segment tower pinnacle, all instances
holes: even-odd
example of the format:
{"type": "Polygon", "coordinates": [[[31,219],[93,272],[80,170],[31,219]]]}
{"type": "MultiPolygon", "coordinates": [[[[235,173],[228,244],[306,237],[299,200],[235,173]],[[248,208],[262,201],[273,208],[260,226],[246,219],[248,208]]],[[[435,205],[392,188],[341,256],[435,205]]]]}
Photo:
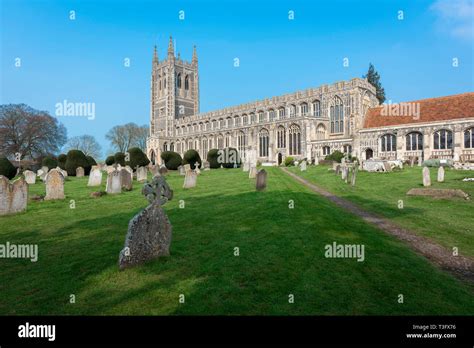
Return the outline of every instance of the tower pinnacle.
{"type": "Polygon", "coordinates": [[[173,44],[172,37],[170,36],[168,48],[168,56],[174,56],[174,48],[173,44]]]}
{"type": "Polygon", "coordinates": [[[197,63],[198,59],[197,56],[196,45],[194,45],[193,48],[193,52],[192,63],[197,63]]]}
{"type": "Polygon", "coordinates": [[[153,61],[153,63],[158,63],[158,56],[157,51],[157,47],[155,44],[154,48],[153,61]]]}

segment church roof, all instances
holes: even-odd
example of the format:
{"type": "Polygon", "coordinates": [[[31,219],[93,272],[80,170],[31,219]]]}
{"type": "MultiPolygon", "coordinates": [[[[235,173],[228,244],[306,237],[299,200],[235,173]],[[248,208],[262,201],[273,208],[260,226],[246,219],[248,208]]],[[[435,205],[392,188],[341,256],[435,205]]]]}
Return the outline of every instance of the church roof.
{"type": "Polygon", "coordinates": [[[474,92],[434,98],[425,99],[395,104],[387,104],[368,109],[364,123],[364,128],[374,128],[408,124],[432,122],[458,119],[474,117],[474,92]]]}

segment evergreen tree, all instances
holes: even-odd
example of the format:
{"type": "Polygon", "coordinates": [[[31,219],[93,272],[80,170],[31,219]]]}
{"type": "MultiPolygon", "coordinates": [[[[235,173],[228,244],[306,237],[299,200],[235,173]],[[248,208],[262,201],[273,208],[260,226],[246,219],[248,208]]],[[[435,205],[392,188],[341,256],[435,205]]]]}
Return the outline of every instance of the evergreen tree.
{"type": "Polygon", "coordinates": [[[362,77],[367,78],[368,82],[376,88],[376,96],[379,101],[381,105],[386,99],[385,95],[385,91],[380,81],[380,77],[379,73],[375,70],[374,65],[370,62],[369,68],[367,74],[362,77]]]}

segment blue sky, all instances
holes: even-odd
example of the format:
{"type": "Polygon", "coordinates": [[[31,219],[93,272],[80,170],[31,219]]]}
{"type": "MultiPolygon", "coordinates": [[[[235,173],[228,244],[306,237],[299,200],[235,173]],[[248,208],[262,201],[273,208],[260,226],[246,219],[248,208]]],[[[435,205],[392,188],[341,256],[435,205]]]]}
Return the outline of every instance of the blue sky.
{"type": "Polygon", "coordinates": [[[99,141],[105,156],[110,148],[104,134],[113,126],[129,122],[146,125],[149,120],[149,85],[153,46],[157,44],[160,59],[165,57],[169,35],[173,35],[182,58],[191,60],[193,43],[197,45],[199,63],[201,112],[207,111],[360,76],[366,72],[369,62],[373,63],[381,75],[388,99],[396,102],[474,91],[472,1],[468,0],[404,0],[351,1],[347,0],[307,1],[298,0],[284,1],[147,1],[1,0],[1,76],[0,103],[25,103],[37,109],[55,112],[55,104],[64,101],[96,103],[96,116],[93,121],[84,117],[60,118],[67,128],[69,136],[91,134],[99,141]],[[240,59],[240,68],[233,67],[235,57],[240,59]],[[75,11],[76,20],[69,20],[70,10],[75,11]],[[179,10],[185,11],[185,20],[179,20],[179,10]],[[295,20],[288,20],[289,10],[294,11],[295,20]],[[344,57],[349,58],[349,67],[342,66],[344,57]],[[15,67],[16,58],[21,58],[21,67],[15,67]],[[453,67],[453,58],[458,58],[459,66],[453,67]],[[130,67],[123,66],[126,58],[130,59],[130,67]],[[401,9],[404,20],[397,18],[401,9]]]}

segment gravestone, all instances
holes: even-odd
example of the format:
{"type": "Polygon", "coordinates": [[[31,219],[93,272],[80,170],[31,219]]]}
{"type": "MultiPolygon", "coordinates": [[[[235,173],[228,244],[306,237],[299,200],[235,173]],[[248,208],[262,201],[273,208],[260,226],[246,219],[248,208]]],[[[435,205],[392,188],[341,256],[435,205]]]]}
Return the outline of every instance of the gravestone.
{"type": "Polygon", "coordinates": [[[137,179],[138,182],[143,182],[147,180],[147,168],[145,167],[138,167],[136,171],[137,179]]]}
{"type": "Polygon", "coordinates": [[[166,175],[168,172],[168,170],[165,165],[161,165],[158,171],[161,176],[166,175]]]}
{"type": "Polygon", "coordinates": [[[202,165],[204,169],[204,171],[209,171],[210,169],[210,163],[208,161],[204,161],[202,165]]]}
{"type": "Polygon", "coordinates": [[[249,179],[251,179],[256,178],[257,172],[257,168],[255,166],[251,166],[249,170],[249,179]]]}
{"type": "Polygon", "coordinates": [[[346,179],[347,175],[347,168],[346,166],[342,166],[341,171],[341,179],[344,180],[346,179]]]}
{"type": "Polygon", "coordinates": [[[152,176],[153,177],[158,174],[159,174],[159,166],[157,165],[153,165],[149,167],[149,170],[152,176]]]}
{"type": "Polygon", "coordinates": [[[41,169],[44,173],[48,173],[49,172],[49,168],[46,166],[42,166],[41,169]]]}
{"type": "Polygon", "coordinates": [[[335,174],[338,175],[339,175],[341,169],[341,165],[337,164],[335,167],[335,174]]]}
{"type": "Polygon", "coordinates": [[[422,166],[422,157],[420,157],[422,156],[418,157],[418,166],[422,166]]]}
{"type": "Polygon", "coordinates": [[[45,180],[46,184],[46,193],[45,200],[61,200],[65,198],[64,191],[64,182],[65,178],[60,171],[56,169],[52,169],[46,176],[45,180]]]}
{"type": "Polygon", "coordinates": [[[28,184],[35,184],[36,180],[36,174],[33,172],[29,170],[27,170],[23,173],[25,178],[25,179],[28,184]]]}
{"type": "Polygon", "coordinates": [[[431,185],[430,172],[429,168],[427,167],[423,167],[422,173],[423,177],[423,186],[429,186],[431,185]]]}
{"type": "Polygon", "coordinates": [[[264,169],[260,169],[256,175],[256,189],[257,191],[261,191],[265,189],[267,184],[267,173],[264,169]]]}
{"type": "Polygon", "coordinates": [[[185,173],[189,171],[191,171],[191,167],[190,164],[185,164],[184,167],[185,173]]]}
{"type": "Polygon", "coordinates": [[[126,168],[122,168],[120,172],[121,176],[121,183],[122,189],[123,189],[127,191],[131,191],[133,187],[133,171],[132,173],[126,168]]]}
{"type": "Polygon", "coordinates": [[[194,171],[190,170],[186,172],[183,187],[184,188],[193,188],[196,186],[197,180],[197,175],[194,171]]]}
{"type": "Polygon", "coordinates": [[[79,167],[77,168],[76,169],[76,177],[83,177],[84,175],[84,169],[83,167],[79,167]]]}
{"type": "Polygon", "coordinates": [[[319,165],[319,160],[318,156],[315,156],[315,160],[314,163],[315,165],[319,165]]]}
{"type": "Polygon", "coordinates": [[[300,165],[300,171],[306,171],[307,169],[307,163],[306,161],[302,161],[300,165]]]}
{"type": "Polygon", "coordinates": [[[243,166],[243,170],[244,172],[248,172],[250,169],[250,163],[248,162],[244,162],[243,166]]]}
{"type": "Polygon", "coordinates": [[[61,169],[58,165],[55,169],[59,171],[63,176],[65,178],[69,177],[68,176],[67,171],[62,169],[61,169]]]}
{"type": "Polygon", "coordinates": [[[179,175],[184,176],[186,174],[185,167],[182,165],[181,165],[178,167],[179,175]]]}
{"type": "Polygon", "coordinates": [[[121,170],[115,170],[113,171],[108,173],[107,178],[106,186],[106,190],[107,194],[116,194],[121,193],[122,188],[121,177],[121,170]]]}
{"type": "Polygon", "coordinates": [[[390,172],[392,171],[392,167],[390,165],[387,161],[383,161],[384,171],[386,172],[390,172]]]}
{"type": "Polygon", "coordinates": [[[88,186],[92,187],[93,186],[99,186],[101,185],[102,177],[102,173],[98,166],[94,166],[91,170],[88,181],[88,186]]]}
{"type": "Polygon", "coordinates": [[[440,182],[444,182],[445,174],[445,170],[443,166],[441,166],[438,168],[437,181],[440,182]]]}
{"type": "Polygon", "coordinates": [[[166,182],[165,176],[154,176],[151,183],[144,185],[142,192],[150,203],[145,209],[136,215],[130,220],[124,246],[119,255],[119,267],[121,270],[132,266],[139,265],[147,261],[163,256],[169,256],[169,250],[172,238],[172,226],[165,212],[162,207],[167,201],[172,199],[173,193],[166,182]]]}
{"type": "Polygon", "coordinates": [[[357,173],[358,169],[357,165],[356,167],[355,165],[352,171],[351,184],[353,186],[355,186],[357,173]]]}
{"type": "Polygon", "coordinates": [[[0,175],[0,215],[7,215],[25,211],[27,207],[28,195],[28,185],[25,179],[21,177],[13,182],[11,184],[7,177],[0,175]]]}
{"type": "Polygon", "coordinates": [[[194,165],[196,170],[196,168],[200,168],[198,167],[200,166],[198,161],[196,161],[194,165]]]}
{"type": "Polygon", "coordinates": [[[413,167],[414,166],[415,158],[413,155],[410,159],[410,167],[413,167]]]}
{"type": "Polygon", "coordinates": [[[344,180],[346,184],[349,182],[349,178],[350,172],[351,167],[350,167],[346,165],[344,170],[345,172],[345,176],[344,180]]]}
{"type": "Polygon", "coordinates": [[[201,172],[198,166],[196,166],[194,171],[195,171],[198,176],[199,174],[200,176],[201,172]]]}
{"type": "Polygon", "coordinates": [[[37,176],[41,178],[40,179],[44,182],[47,174],[49,172],[42,170],[44,169],[41,169],[37,171],[37,176]]]}

